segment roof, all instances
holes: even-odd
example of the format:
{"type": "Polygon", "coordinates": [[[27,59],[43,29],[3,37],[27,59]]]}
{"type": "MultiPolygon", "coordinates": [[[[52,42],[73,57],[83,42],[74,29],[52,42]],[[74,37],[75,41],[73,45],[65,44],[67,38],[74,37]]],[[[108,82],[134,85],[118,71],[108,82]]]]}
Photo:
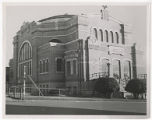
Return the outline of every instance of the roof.
{"type": "Polygon", "coordinates": [[[42,22],[50,19],[63,18],[71,18],[76,15],[70,15],[66,14],[64,15],[59,15],[50,17],[43,19],[42,19],[37,22],[42,22]]]}

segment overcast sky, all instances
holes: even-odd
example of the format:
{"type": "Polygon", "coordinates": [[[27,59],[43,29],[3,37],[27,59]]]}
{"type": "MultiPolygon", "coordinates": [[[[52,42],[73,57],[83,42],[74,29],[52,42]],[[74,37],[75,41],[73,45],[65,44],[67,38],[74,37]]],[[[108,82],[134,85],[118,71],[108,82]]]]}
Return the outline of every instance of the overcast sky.
{"type": "MultiPolygon", "coordinates": [[[[4,17],[5,21],[6,33],[6,38],[5,40],[7,48],[9,48],[9,50],[6,50],[6,66],[8,66],[9,59],[12,58],[13,54],[13,43],[12,45],[13,38],[20,27],[24,21],[29,21],[29,22],[33,21],[37,21],[41,19],[49,17],[55,15],[68,13],[69,14],[79,14],[83,13],[90,14],[100,14],[100,10],[102,5],[87,6],[47,6],[26,6],[24,5],[20,6],[15,5],[11,6],[7,6],[4,12],[4,13],[6,17],[4,17]]],[[[145,54],[146,44],[146,6],[110,6],[108,7],[109,11],[109,14],[119,20],[127,24],[131,24],[132,26],[133,42],[134,40],[137,44],[137,48],[144,51],[145,54]]],[[[142,57],[145,58],[147,57],[142,57]]]]}

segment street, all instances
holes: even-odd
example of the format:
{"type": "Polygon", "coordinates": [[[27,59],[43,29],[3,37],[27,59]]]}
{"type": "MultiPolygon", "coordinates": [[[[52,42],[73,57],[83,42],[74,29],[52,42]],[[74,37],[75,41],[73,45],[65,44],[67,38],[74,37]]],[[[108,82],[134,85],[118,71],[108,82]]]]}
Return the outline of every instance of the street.
{"type": "Polygon", "coordinates": [[[98,110],[86,109],[72,108],[68,108],[52,107],[47,107],[31,106],[20,106],[14,105],[16,106],[12,105],[6,105],[6,113],[9,114],[28,114],[26,115],[33,114],[45,115],[43,114],[50,115],[48,114],[53,115],[145,115],[145,113],[136,113],[128,112],[114,111],[98,110]]]}
{"type": "Polygon", "coordinates": [[[146,115],[146,102],[134,101],[116,101],[108,100],[110,101],[98,100],[94,101],[84,100],[62,100],[58,99],[56,100],[23,100],[25,101],[17,100],[7,100],[6,103],[6,114],[55,114],[53,115],[58,114],[64,115],[62,114],[77,115],[146,115]]]}

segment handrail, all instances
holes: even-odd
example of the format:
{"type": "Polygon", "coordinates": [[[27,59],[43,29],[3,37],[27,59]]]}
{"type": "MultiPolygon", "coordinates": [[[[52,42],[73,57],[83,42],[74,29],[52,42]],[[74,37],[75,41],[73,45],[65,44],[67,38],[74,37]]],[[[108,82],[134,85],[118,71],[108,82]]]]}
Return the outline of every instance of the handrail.
{"type": "Polygon", "coordinates": [[[40,89],[32,79],[31,76],[27,75],[27,76],[31,81],[34,85],[39,91],[42,96],[44,96],[40,89]]]}

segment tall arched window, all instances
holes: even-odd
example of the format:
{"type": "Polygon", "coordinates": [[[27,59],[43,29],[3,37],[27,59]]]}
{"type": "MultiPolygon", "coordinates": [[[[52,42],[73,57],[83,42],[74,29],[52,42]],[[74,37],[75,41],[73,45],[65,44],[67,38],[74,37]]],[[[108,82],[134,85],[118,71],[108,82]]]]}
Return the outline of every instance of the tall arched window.
{"type": "Polygon", "coordinates": [[[102,60],[102,67],[101,65],[102,71],[102,76],[104,77],[108,76],[110,71],[109,72],[110,67],[109,69],[110,66],[108,66],[109,62],[109,60],[105,58],[105,59],[102,60]]]}
{"type": "Polygon", "coordinates": [[[69,61],[68,60],[66,64],[67,68],[67,75],[71,75],[71,62],[69,61]]]}
{"type": "Polygon", "coordinates": [[[108,32],[109,31],[105,30],[105,36],[106,42],[109,42],[108,37],[108,32]]]}
{"type": "Polygon", "coordinates": [[[125,61],[124,64],[124,78],[126,82],[130,80],[131,78],[131,66],[130,61],[125,61]]]}
{"type": "Polygon", "coordinates": [[[119,43],[119,36],[117,32],[115,32],[116,38],[116,42],[119,43]]]}
{"type": "Polygon", "coordinates": [[[113,60],[113,76],[120,84],[121,72],[120,60],[113,60]]]}
{"type": "Polygon", "coordinates": [[[49,71],[49,62],[48,57],[46,60],[46,58],[42,60],[41,59],[39,63],[40,73],[45,73],[49,71]]]}
{"type": "Polygon", "coordinates": [[[25,42],[22,46],[19,52],[19,62],[30,59],[32,57],[31,48],[30,44],[27,42],[25,42]]]}
{"type": "Polygon", "coordinates": [[[114,43],[113,34],[113,33],[114,32],[110,31],[111,42],[114,43]]]}
{"type": "Polygon", "coordinates": [[[32,48],[30,42],[26,41],[27,42],[24,42],[21,46],[19,50],[19,78],[23,78],[24,74],[24,70],[26,69],[26,73],[27,75],[31,75],[32,73],[32,48]]]}
{"type": "Polygon", "coordinates": [[[95,28],[93,29],[94,33],[94,36],[97,40],[98,38],[97,29],[95,28]]]}
{"type": "Polygon", "coordinates": [[[40,73],[42,73],[43,69],[42,68],[42,64],[43,66],[41,59],[39,64],[40,68],[40,73]]]}
{"type": "Polygon", "coordinates": [[[42,68],[44,69],[42,69],[44,73],[46,68],[45,59],[42,60],[43,66],[42,68]]]}
{"type": "Polygon", "coordinates": [[[64,64],[64,63],[62,58],[57,58],[56,61],[56,71],[59,72],[63,72],[64,64]]]}
{"type": "Polygon", "coordinates": [[[49,68],[49,60],[47,58],[45,62],[46,62],[46,72],[48,72],[49,68]]]}
{"type": "Polygon", "coordinates": [[[103,32],[100,28],[99,33],[100,31],[99,35],[100,33],[100,39],[102,43],[103,41],[103,32]]]}

